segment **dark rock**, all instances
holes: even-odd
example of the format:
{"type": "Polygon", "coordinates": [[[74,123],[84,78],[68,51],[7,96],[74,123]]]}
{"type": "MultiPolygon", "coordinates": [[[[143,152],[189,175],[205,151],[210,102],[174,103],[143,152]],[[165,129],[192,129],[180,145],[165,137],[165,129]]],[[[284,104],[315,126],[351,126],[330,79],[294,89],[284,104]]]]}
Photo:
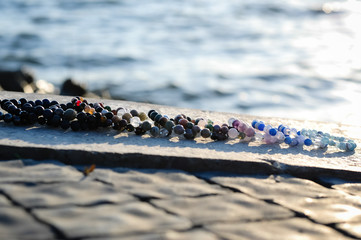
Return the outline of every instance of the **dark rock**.
{"type": "Polygon", "coordinates": [[[87,91],[86,87],[74,81],[73,79],[69,78],[65,80],[61,88],[60,94],[62,95],[73,96],[84,96],[87,92],[87,91]]]}
{"type": "Polygon", "coordinates": [[[0,86],[5,90],[9,91],[26,92],[34,92],[35,89],[34,84],[35,78],[33,73],[29,70],[25,68],[22,68],[16,71],[5,71],[7,70],[1,71],[0,69],[0,86]]]}

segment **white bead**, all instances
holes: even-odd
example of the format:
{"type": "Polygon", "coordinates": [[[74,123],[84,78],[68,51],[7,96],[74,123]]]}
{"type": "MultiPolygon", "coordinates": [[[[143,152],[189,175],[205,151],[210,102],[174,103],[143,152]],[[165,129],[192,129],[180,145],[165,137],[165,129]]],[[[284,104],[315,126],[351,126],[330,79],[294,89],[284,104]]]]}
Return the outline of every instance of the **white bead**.
{"type": "Polygon", "coordinates": [[[235,128],[231,128],[230,130],[229,128],[228,135],[230,139],[234,139],[238,137],[239,133],[235,128]]]}
{"type": "Polygon", "coordinates": [[[228,125],[231,126],[232,126],[233,123],[236,119],[232,117],[232,119],[231,117],[228,121],[228,125]]]}
{"type": "Polygon", "coordinates": [[[255,135],[255,139],[256,141],[260,141],[261,142],[264,138],[263,134],[259,132],[258,131],[255,135]]]}
{"type": "Polygon", "coordinates": [[[205,120],[200,120],[197,125],[201,128],[204,128],[207,123],[205,120]]]}
{"type": "Polygon", "coordinates": [[[160,137],[164,137],[168,136],[169,132],[167,129],[163,128],[160,130],[160,137]]]}
{"type": "Polygon", "coordinates": [[[136,116],[134,118],[133,116],[130,120],[130,124],[132,124],[135,128],[139,126],[141,122],[140,118],[136,116]]]}

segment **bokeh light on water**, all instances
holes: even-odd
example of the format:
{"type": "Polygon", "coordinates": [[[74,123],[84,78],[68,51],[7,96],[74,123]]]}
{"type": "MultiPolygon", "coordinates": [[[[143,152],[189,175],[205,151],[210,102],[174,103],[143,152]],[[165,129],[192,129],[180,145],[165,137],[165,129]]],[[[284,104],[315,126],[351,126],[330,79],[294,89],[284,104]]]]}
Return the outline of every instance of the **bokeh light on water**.
{"type": "Polygon", "coordinates": [[[108,88],[114,97],[130,100],[230,112],[309,119],[339,121],[352,123],[361,119],[359,103],[361,98],[361,29],[358,25],[361,21],[361,3],[357,1],[324,1],[318,0],[268,1],[234,0],[230,1],[202,0],[165,1],[147,0],[64,0],[60,1],[20,0],[0,0],[0,68],[10,68],[25,65],[33,69],[38,77],[59,85],[68,75],[86,84],[91,89],[108,88]]]}

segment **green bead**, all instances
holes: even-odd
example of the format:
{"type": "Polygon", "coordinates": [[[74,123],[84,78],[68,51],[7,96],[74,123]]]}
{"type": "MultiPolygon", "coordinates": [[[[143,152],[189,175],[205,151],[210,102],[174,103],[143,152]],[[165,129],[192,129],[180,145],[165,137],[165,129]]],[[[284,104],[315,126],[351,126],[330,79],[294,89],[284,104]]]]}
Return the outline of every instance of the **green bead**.
{"type": "Polygon", "coordinates": [[[111,110],[110,106],[105,106],[104,108],[108,110],[108,111],[112,111],[111,110]]]}
{"type": "Polygon", "coordinates": [[[164,128],[165,126],[165,130],[166,128],[170,133],[175,125],[173,122],[174,121],[169,121],[165,124],[164,128]]]}
{"type": "Polygon", "coordinates": [[[239,138],[242,139],[243,139],[247,136],[246,135],[244,132],[240,132],[239,134],[239,138]]]}
{"type": "Polygon", "coordinates": [[[206,127],[204,128],[208,128],[212,133],[214,128],[212,124],[208,124],[204,126],[206,127]]]}
{"type": "Polygon", "coordinates": [[[155,126],[151,128],[150,132],[151,136],[156,137],[158,137],[160,135],[160,131],[158,127],[155,126]]]}
{"type": "Polygon", "coordinates": [[[147,117],[146,113],[142,112],[140,112],[138,117],[139,117],[141,121],[145,121],[147,118],[147,117]]]}
{"type": "Polygon", "coordinates": [[[152,124],[148,121],[144,121],[141,126],[144,131],[148,131],[151,130],[152,126],[152,124]]]}

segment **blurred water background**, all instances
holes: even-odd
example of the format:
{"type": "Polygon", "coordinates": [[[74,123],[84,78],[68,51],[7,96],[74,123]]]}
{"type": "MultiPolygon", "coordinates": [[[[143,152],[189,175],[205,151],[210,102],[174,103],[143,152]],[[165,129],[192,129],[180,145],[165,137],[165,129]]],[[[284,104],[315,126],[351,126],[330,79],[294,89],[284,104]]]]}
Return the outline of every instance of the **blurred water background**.
{"type": "Polygon", "coordinates": [[[227,1],[211,0],[40,0],[0,0],[0,69],[13,69],[24,65],[33,69],[37,77],[48,81],[58,86],[69,76],[87,85],[91,89],[107,88],[114,98],[218,111],[308,119],[354,122],[360,121],[361,77],[361,5],[359,1],[291,0],[231,0],[227,1]]]}

